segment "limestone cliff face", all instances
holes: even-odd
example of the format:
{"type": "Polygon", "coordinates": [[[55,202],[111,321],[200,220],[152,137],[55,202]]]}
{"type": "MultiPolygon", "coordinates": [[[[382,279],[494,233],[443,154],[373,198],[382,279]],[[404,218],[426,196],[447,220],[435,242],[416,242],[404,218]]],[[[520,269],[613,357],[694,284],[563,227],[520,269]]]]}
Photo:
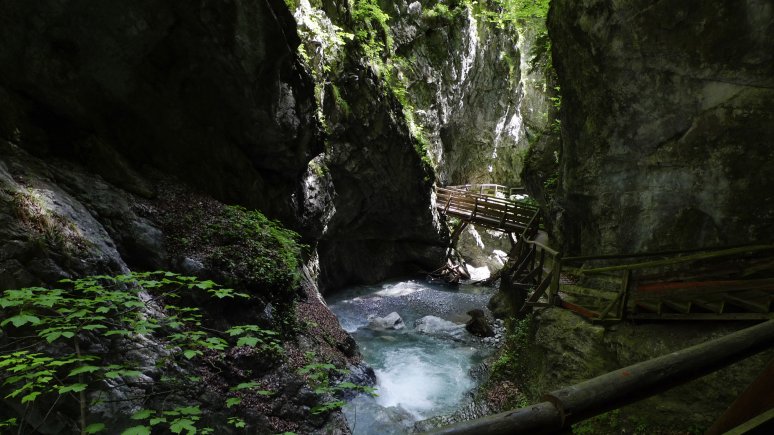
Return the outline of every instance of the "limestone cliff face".
{"type": "Polygon", "coordinates": [[[774,235],[774,177],[770,167],[774,160],[774,56],[774,9],[769,2],[695,1],[662,2],[597,0],[582,2],[559,0],[552,2],[549,26],[554,46],[554,58],[563,96],[563,141],[560,195],[564,210],[561,224],[565,247],[580,253],[627,252],[773,241],[774,235]]]}
{"type": "Polygon", "coordinates": [[[520,175],[531,138],[544,129],[548,121],[548,101],[541,71],[535,69],[530,61],[534,56],[536,40],[544,26],[540,19],[528,19],[499,26],[482,15],[480,10],[460,4],[431,1],[395,2],[387,11],[391,16],[391,25],[397,53],[405,59],[400,69],[406,80],[409,100],[416,110],[416,119],[429,141],[431,157],[436,164],[440,184],[495,183],[518,186],[523,184],[520,175]]]}

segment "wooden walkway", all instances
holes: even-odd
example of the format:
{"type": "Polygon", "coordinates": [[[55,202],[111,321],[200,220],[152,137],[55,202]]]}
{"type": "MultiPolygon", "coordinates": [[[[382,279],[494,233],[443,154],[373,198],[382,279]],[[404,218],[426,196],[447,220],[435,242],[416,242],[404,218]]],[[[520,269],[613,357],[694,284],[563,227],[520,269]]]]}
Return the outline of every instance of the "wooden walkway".
{"type": "Polygon", "coordinates": [[[525,312],[535,307],[561,306],[596,322],[630,320],[741,320],[774,319],[774,245],[762,245],[709,248],[701,250],[573,257],[566,257],[546,244],[539,209],[534,206],[504,198],[524,190],[493,184],[436,187],[436,206],[443,215],[459,218],[463,222],[452,235],[453,243],[468,223],[515,235],[516,248],[512,253],[513,270],[509,274],[513,279],[516,307],[525,312]]]}
{"type": "Polygon", "coordinates": [[[484,184],[482,185],[472,185],[441,187],[436,188],[436,206],[442,214],[460,219],[466,223],[470,223],[484,227],[509,233],[521,233],[526,229],[539,213],[538,207],[504,198],[516,193],[524,193],[522,188],[514,188],[493,184],[484,184]]]}

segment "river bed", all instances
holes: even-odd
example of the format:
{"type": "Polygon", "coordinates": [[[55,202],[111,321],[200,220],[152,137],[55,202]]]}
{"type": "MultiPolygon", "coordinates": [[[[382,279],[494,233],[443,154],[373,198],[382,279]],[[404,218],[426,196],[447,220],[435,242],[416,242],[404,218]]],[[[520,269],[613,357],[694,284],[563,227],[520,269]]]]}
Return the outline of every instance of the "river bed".
{"type": "Polygon", "coordinates": [[[415,326],[415,321],[429,315],[460,324],[469,318],[465,313],[472,309],[484,309],[493,291],[489,288],[465,285],[454,288],[424,282],[420,280],[406,280],[351,288],[338,293],[328,301],[331,309],[338,317],[343,328],[353,335],[358,344],[366,362],[373,367],[377,378],[376,397],[361,394],[347,403],[343,410],[352,431],[357,435],[409,433],[415,422],[436,416],[451,413],[468,399],[468,393],[476,386],[476,382],[470,375],[470,369],[479,363],[495,349],[491,344],[471,335],[461,327],[433,335],[420,332],[415,326]],[[405,327],[398,330],[375,330],[368,327],[369,316],[382,317],[396,311],[404,321],[405,327]]]}

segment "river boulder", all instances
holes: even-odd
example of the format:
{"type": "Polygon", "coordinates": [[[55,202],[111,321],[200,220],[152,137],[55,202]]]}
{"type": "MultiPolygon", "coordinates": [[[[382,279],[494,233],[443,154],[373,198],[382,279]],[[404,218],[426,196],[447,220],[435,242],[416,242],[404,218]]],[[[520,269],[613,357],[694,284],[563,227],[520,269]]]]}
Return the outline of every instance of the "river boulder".
{"type": "Polygon", "coordinates": [[[483,310],[479,309],[474,309],[467,312],[467,314],[472,318],[465,324],[465,329],[472,334],[481,337],[491,337],[495,335],[492,327],[483,310]]]}
{"type": "Polygon", "coordinates": [[[373,316],[369,316],[368,328],[375,330],[399,330],[404,328],[405,324],[403,320],[397,312],[392,312],[387,315],[383,317],[373,316]]]}
{"type": "Polygon", "coordinates": [[[464,331],[465,326],[462,324],[458,324],[441,318],[436,316],[429,315],[416,320],[414,325],[417,332],[424,334],[442,337],[446,337],[458,340],[463,339],[466,334],[464,331]]]}

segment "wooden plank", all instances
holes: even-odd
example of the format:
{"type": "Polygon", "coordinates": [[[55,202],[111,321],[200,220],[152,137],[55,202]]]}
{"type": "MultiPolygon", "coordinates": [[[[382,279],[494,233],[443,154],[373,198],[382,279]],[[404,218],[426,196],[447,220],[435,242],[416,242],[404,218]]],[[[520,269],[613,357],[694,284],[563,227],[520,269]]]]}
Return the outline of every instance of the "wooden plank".
{"type": "Polygon", "coordinates": [[[747,280],[730,280],[706,281],[668,282],[642,284],[637,287],[637,292],[668,292],[672,293],[678,290],[685,290],[694,289],[702,291],[736,291],[757,289],[770,290],[774,290],[774,279],[768,277],[767,279],[747,280]]]}
{"type": "Polygon", "coordinates": [[[759,313],[769,313],[769,303],[767,302],[765,303],[753,300],[742,298],[730,294],[725,296],[725,299],[727,302],[739,307],[743,308],[749,311],[759,313]]]}
{"type": "Polygon", "coordinates": [[[597,273],[607,271],[614,271],[621,270],[649,268],[670,265],[693,261],[734,255],[751,252],[756,252],[768,250],[774,250],[774,245],[754,245],[729,249],[717,251],[694,254],[666,259],[644,262],[620,265],[583,270],[583,273],[597,273]]]}
{"type": "Polygon", "coordinates": [[[569,310],[577,313],[584,317],[591,319],[599,318],[599,313],[590,309],[586,308],[582,306],[568,301],[562,300],[561,302],[561,306],[569,310]]]}
{"type": "Polygon", "coordinates": [[[692,305],[690,301],[682,301],[670,299],[665,299],[661,301],[663,305],[679,313],[683,313],[685,314],[690,313],[691,309],[691,305],[692,305]]]}
{"type": "Polygon", "coordinates": [[[635,307],[641,307],[649,311],[660,315],[662,311],[662,303],[659,301],[647,301],[635,300],[635,307]]]}
{"type": "Polygon", "coordinates": [[[774,358],[758,377],[746,389],[717,420],[707,431],[705,435],[719,435],[752,419],[757,416],[769,411],[774,411],[774,394],[770,394],[774,389],[774,358]]]}
{"type": "Polygon", "coordinates": [[[772,433],[774,430],[774,409],[769,409],[769,410],[726,432],[725,435],[741,435],[759,433],[757,434],[772,433]]]}
{"type": "Polygon", "coordinates": [[[719,314],[723,313],[725,305],[725,302],[721,300],[715,301],[709,301],[702,299],[692,299],[693,304],[706,310],[710,311],[714,313],[719,314]]]}
{"type": "Polygon", "coordinates": [[[662,391],[664,387],[686,382],[730,364],[730,360],[736,361],[770,348],[774,345],[774,321],[769,321],[722,337],[617,370],[572,386],[553,391],[545,395],[544,399],[554,404],[560,411],[567,423],[572,423],[633,402],[662,391]]]}
{"type": "MultiPolygon", "coordinates": [[[[740,248],[753,245],[726,245],[724,246],[718,246],[679,250],[671,250],[647,252],[616,254],[589,255],[579,256],[569,256],[565,259],[568,261],[579,262],[595,260],[605,260],[616,259],[656,257],[670,256],[688,253],[705,252],[716,251],[735,248],[740,248]]],[[[772,247],[773,245],[763,245],[772,247]]]]}
{"type": "Polygon", "coordinates": [[[520,310],[520,312],[526,312],[527,306],[536,304],[538,300],[542,297],[548,287],[549,283],[549,277],[546,277],[538,286],[527,301],[526,300],[524,306],[520,310]]]}

